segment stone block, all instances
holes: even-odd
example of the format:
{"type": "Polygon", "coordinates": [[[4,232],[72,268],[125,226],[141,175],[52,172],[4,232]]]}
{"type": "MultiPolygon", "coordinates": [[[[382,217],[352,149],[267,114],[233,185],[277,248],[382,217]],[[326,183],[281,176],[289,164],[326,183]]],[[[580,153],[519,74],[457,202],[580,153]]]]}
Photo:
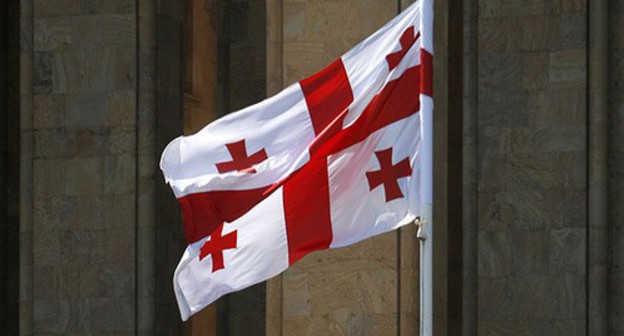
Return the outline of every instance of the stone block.
{"type": "Polygon", "coordinates": [[[583,188],[586,179],[585,174],[586,170],[583,153],[537,153],[533,154],[515,154],[508,156],[506,164],[506,177],[505,182],[507,187],[511,190],[525,190],[548,189],[573,188],[583,188]]]}
{"type": "Polygon", "coordinates": [[[325,52],[323,40],[319,39],[311,40],[303,42],[284,43],[283,48],[283,80],[284,84],[288,84],[293,83],[309,76],[321,70],[328,65],[324,63],[325,52]]]}
{"type": "Polygon", "coordinates": [[[479,49],[480,53],[522,51],[549,51],[558,50],[561,44],[561,29],[559,16],[553,15],[543,15],[541,16],[530,16],[530,20],[525,17],[485,17],[479,19],[479,49]]]}
{"type": "Polygon", "coordinates": [[[135,8],[135,2],[128,0],[109,0],[105,1],[93,0],[82,0],[82,12],[89,15],[98,14],[129,14],[134,12],[135,8]]]}
{"type": "Polygon", "coordinates": [[[125,49],[102,48],[98,49],[81,50],[79,49],[68,51],[54,53],[53,69],[54,93],[91,93],[115,90],[129,90],[134,89],[136,64],[134,49],[125,49]]]}
{"type": "Polygon", "coordinates": [[[103,47],[103,41],[105,37],[104,19],[100,16],[91,15],[87,16],[77,16],[71,18],[71,50],[88,50],[92,49],[99,50],[103,47]]]}
{"type": "Polygon", "coordinates": [[[586,98],[584,93],[585,88],[584,86],[566,89],[550,89],[530,94],[528,101],[528,109],[532,123],[540,127],[549,126],[577,126],[584,125],[586,117],[586,98]]]}
{"type": "Polygon", "coordinates": [[[582,276],[571,277],[569,276],[532,276],[530,277],[515,277],[509,280],[510,308],[509,314],[515,319],[520,320],[550,320],[573,319],[583,318],[585,311],[585,283],[582,276]]]}
{"type": "MultiPolygon", "coordinates": [[[[306,23],[304,40],[317,39],[321,39],[328,36],[336,38],[362,38],[366,36],[360,29],[359,22],[374,15],[368,14],[364,19],[352,14],[359,12],[358,2],[350,0],[346,1],[333,1],[311,0],[305,2],[306,16],[306,23]],[[318,22],[323,22],[323,24],[314,24],[318,22]]],[[[397,9],[396,4],[393,4],[394,9],[397,9]]]]}
{"type": "Polygon", "coordinates": [[[565,14],[561,16],[561,48],[564,50],[569,50],[573,49],[582,50],[586,48],[587,44],[587,29],[586,14],[565,14]]]}
{"type": "Polygon", "coordinates": [[[100,297],[104,295],[104,291],[101,289],[101,285],[99,281],[100,264],[89,264],[85,265],[81,265],[79,272],[79,286],[78,290],[80,294],[80,296],[84,298],[89,297],[100,297]]]}
{"type": "Polygon", "coordinates": [[[484,53],[479,58],[479,70],[478,79],[480,89],[494,89],[502,87],[509,91],[517,91],[521,89],[522,82],[518,80],[522,75],[522,58],[520,53],[484,53]]]}
{"type": "Polygon", "coordinates": [[[479,112],[479,127],[492,126],[507,127],[528,126],[529,112],[527,109],[528,101],[527,93],[523,91],[506,90],[505,88],[499,87],[488,89],[486,88],[479,90],[478,96],[479,112]]]}
{"type": "MultiPolygon", "coordinates": [[[[522,88],[529,90],[542,90],[548,87],[549,54],[545,52],[539,52],[537,53],[526,53],[522,55],[522,88]]],[[[512,79],[517,81],[517,77],[512,79]]]]}
{"type": "Polygon", "coordinates": [[[64,159],[35,159],[33,162],[34,196],[36,198],[45,197],[64,194],[64,187],[67,175],[65,170],[66,168],[66,164],[64,159]]]}
{"type": "Polygon", "coordinates": [[[73,197],[59,196],[34,199],[33,204],[33,210],[34,214],[33,229],[37,231],[52,230],[64,230],[74,228],[76,224],[76,199],[73,197]]]}
{"type": "Polygon", "coordinates": [[[576,50],[562,51],[551,53],[550,58],[549,80],[553,88],[559,88],[584,87],[586,82],[587,75],[586,70],[586,51],[581,49],[582,50],[576,50]]]}
{"type": "Polygon", "coordinates": [[[134,231],[131,227],[131,223],[126,223],[126,226],[119,225],[119,223],[109,223],[110,227],[106,231],[106,243],[112,248],[116,247],[117,249],[121,249],[124,254],[129,257],[134,254],[134,247],[136,236],[134,231]]]}
{"type": "MultiPolygon", "coordinates": [[[[109,15],[103,16],[104,37],[103,40],[104,46],[108,48],[125,49],[133,50],[136,42],[136,18],[134,14],[129,14],[125,15],[109,15]]],[[[124,0],[112,0],[105,3],[111,3],[123,1],[132,7],[134,5],[132,1],[124,0]]],[[[102,3],[101,1],[93,1],[95,2],[102,3]]]]}
{"type": "Polygon", "coordinates": [[[54,58],[52,52],[37,52],[33,54],[33,92],[36,94],[47,94],[53,92],[53,68],[54,58]]]}
{"type": "Polygon", "coordinates": [[[303,273],[291,274],[287,272],[284,273],[283,282],[288,289],[288,299],[283,302],[283,315],[290,317],[299,317],[303,318],[310,317],[310,291],[308,283],[308,273],[303,273]]]}
{"type": "Polygon", "coordinates": [[[479,1],[479,14],[483,17],[499,17],[522,16],[533,16],[543,14],[545,13],[546,6],[544,0],[531,0],[527,1],[515,0],[493,0],[489,1],[479,1]]]}
{"type": "Polygon", "coordinates": [[[65,193],[68,195],[80,196],[85,195],[94,195],[102,193],[102,177],[103,169],[101,159],[97,158],[76,158],[67,160],[66,170],[65,193]]]}
{"type": "Polygon", "coordinates": [[[530,153],[535,150],[534,135],[533,129],[529,127],[505,127],[500,130],[499,139],[501,143],[501,153],[530,153]]]}
{"type": "Polygon", "coordinates": [[[39,130],[34,132],[35,148],[33,158],[57,158],[66,157],[71,151],[71,147],[72,145],[69,140],[65,129],[61,128],[46,130],[39,130]]]}
{"type": "Polygon", "coordinates": [[[76,230],[67,232],[64,237],[67,241],[74,245],[74,252],[76,256],[76,261],[81,264],[90,263],[100,263],[106,261],[106,230],[76,230]]]}
{"type": "MultiPolygon", "coordinates": [[[[398,8],[394,4],[390,4],[384,0],[361,0],[356,2],[359,6],[360,39],[368,36],[383,26],[387,22],[397,15],[398,8]]],[[[350,46],[356,45],[358,41],[350,46]]]]}
{"type": "Polygon", "coordinates": [[[133,298],[89,298],[83,300],[79,318],[85,319],[89,330],[94,333],[101,334],[108,334],[133,331],[134,309],[134,302],[133,298]]]}
{"type": "Polygon", "coordinates": [[[79,297],[80,293],[79,288],[79,272],[80,266],[76,265],[61,265],[55,267],[55,271],[53,275],[55,279],[56,288],[54,292],[56,298],[60,298],[64,299],[71,298],[75,298],[79,297]]]}
{"type": "Polygon", "coordinates": [[[529,321],[518,321],[514,320],[510,321],[483,321],[479,320],[478,325],[478,334],[485,336],[502,336],[507,335],[511,336],[530,335],[529,321]]]}
{"type": "Polygon", "coordinates": [[[548,51],[559,50],[561,45],[561,24],[559,15],[546,15],[544,16],[534,16],[529,20],[522,18],[514,18],[511,22],[515,28],[509,32],[513,35],[519,35],[518,48],[523,51],[548,51]]]}
{"type": "Polygon", "coordinates": [[[478,229],[486,231],[500,231],[508,229],[511,222],[514,220],[515,216],[512,206],[502,198],[499,192],[481,192],[478,196],[478,229]]]}
{"type": "Polygon", "coordinates": [[[586,335],[586,323],[585,319],[576,319],[572,320],[559,320],[553,322],[552,331],[551,335],[556,336],[579,336],[586,335]]]}
{"type": "Polygon", "coordinates": [[[560,283],[559,279],[554,277],[533,276],[531,277],[514,277],[509,280],[510,307],[509,314],[516,320],[559,319],[559,287],[560,283]]]}
{"type": "Polygon", "coordinates": [[[567,0],[565,1],[560,1],[560,9],[562,13],[585,13],[587,9],[586,2],[591,0],[567,0]]]}
{"type": "Polygon", "coordinates": [[[133,265],[126,263],[104,263],[99,264],[96,282],[99,286],[98,295],[104,297],[132,297],[134,294],[135,286],[134,275],[134,270],[133,265]]]}
{"type": "Polygon", "coordinates": [[[283,25],[283,42],[294,42],[302,39],[305,33],[305,30],[307,18],[307,14],[305,10],[306,4],[302,2],[296,3],[284,3],[283,8],[284,13],[283,16],[284,20],[283,25]]]}
{"type": "Polygon", "coordinates": [[[541,152],[549,153],[550,152],[581,152],[585,151],[587,146],[586,141],[586,125],[579,124],[578,126],[552,126],[550,125],[536,129],[534,138],[535,150],[541,152]]]}
{"type": "Polygon", "coordinates": [[[502,277],[510,275],[511,265],[510,233],[507,231],[482,231],[478,233],[478,258],[479,262],[478,269],[478,277],[502,277]]]}
{"type": "Polygon", "coordinates": [[[395,317],[397,305],[396,271],[390,268],[384,269],[371,269],[360,271],[322,272],[308,273],[308,284],[310,292],[315,294],[310,296],[309,302],[312,319],[317,319],[328,312],[346,310],[352,313],[366,313],[385,314],[395,317]]]}
{"type": "Polygon", "coordinates": [[[106,115],[108,119],[107,125],[119,126],[126,129],[132,128],[136,123],[136,114],[135,110],[136,106],[136,95],[134,91],[116,91],[108,94],[106,98],[106,115]]]}
{"type": "Polygon", "coordinates": [[[551,230],[549,234],[549,245],[550,249],[549,256],[549,264],[550,274],[556,275],[565,274],[572,274],[579,275],[587,273],[585,266],[586,248],[586,230],[582,228],[576,229],[563,229],[551,230]]]}
{"type": "Polygon", "coordinates": [[[511,235],[511,276],[542,275],[548,275],[549,266],[549,237],[547,231],[513,231],[511,235]]]}
{"type": "Polygon", "coordinates": [[[502,277],[480,277],[478,280],[478,285],[477,312],[479,320],[484,321],[499,321],[507,319],[507,312],[509,308],[509,302],[507,286],[507,279],[502,277]]]}
{"type": "Polygon", "coordinates": [[[479,156],[483,159],[478,163],[479,175],[479,179],[477,182],[480,190],[487,192],[491,192],[501,190],[504,185],[504,180],[506,173],[506,169],[500,165],[501,160],[504,160],[504,154],[486,153],[479,156]]]}
{"type": "Polygon", "coordinates": [[[111,133],[110,129],[101,127],[90,127],[88,128],[80,128],[70,131],[68,135],[69,140],[73,147],[71,153],[71,157],[82,157],[107,155],[111,153],[111,143],[113,135],[111,133]]]}
{"type": "Polygon", "coordinates": [[[33,266],[48,266],[66,263],[68,260],[64,259],[62,255],[59,234],[60,231],[51,231],[50,230],[33,233],[33,266]]]}
{"type": "Polygon", "coordinates": [[[63,16],[72,16],[78,14],[80,10],[80,0],[34,0],[33,7],[34,16],[38,18],[42,17],[63,16]]]}
{"type": "Polygon", "coordinates": [[[106,124],[106,96],[103,94],[98,93],[94,94],[72,94],[67,96],[66,100],[65,123],[66,127],[76,127],[76,128],[101,126],[106,124]]]}
{"type": "Polygon", "coordinates": [[[42,299],[33,301],[33,330],[35,334],[65,334],[69,325],[70,313],[70,308],[71,304],[69,300],[65,299],[42,299]]]}
{"type": "Polygon", "coordinates": [[[34,300],[42,300],[58,298],[56,294],[57,284],[56,270],[57,266],[35,266],[33,269],[33,275],[32,273],[33,281],[32,294],[34,300]]]}
{"type": "Polygon", "coordinates": [[[35,95],[33,99],[34,108],[33,109],[34,129],[55,128],[63,126],[65,104],[65,95],[46,95],[35,95]]]}
{"type": "Polygon", "coordinates": [[[49,51],[66,50],[72,47],[72,28],[73,22],[71,17],[55,17],[54,18],[38,19],[34,21],[33,32],[33,49],[36,51],[49,51]]]}
{"type": "Polygon", "coordinates": [[[103,159],[101,171],[102,175],[102,192],[106,194],[127,194],[132,193],[135,189],[135,179],[136,175],[135,166],[135,157],[128,154],[123,155],[110,156],[103,159]]]}
{"type": "Polygon", "coordinates": [[[510,30],[511,30],[508,24],[508,18],[479,18],[478,27],[479,32],[478,37],[478,47],[480,53],[487,53],[508,51],[518,44],[517,37],[511,35],[510,30]]]}

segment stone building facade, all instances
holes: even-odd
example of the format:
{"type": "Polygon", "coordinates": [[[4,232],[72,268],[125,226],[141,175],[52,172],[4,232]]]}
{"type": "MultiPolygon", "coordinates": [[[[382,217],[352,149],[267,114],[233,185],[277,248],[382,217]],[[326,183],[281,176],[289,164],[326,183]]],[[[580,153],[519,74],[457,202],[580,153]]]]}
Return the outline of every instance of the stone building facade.
{"type": "MultiPolygon", "coordinates": [[[[193,131],[210,120],[275,93],[288,84],[315,73],[409,5],[409,0],[7,0],[0,2],[0,314],[0,335],[62,334],[311,335],[414,335],[418,329],[418,243],[412,226],[343,249],[313,253],[275,279],[227,297],[183,325],[180,321],[171,286],[172,273],[184,247],[179,211],[169,188],[164,184],[157,165],[161,149],[176,135],[193,131]]],[[[624,67],[624,2],[613,0],[435,0],[435,247],[435,335],[624,335],[624,67]]]]}

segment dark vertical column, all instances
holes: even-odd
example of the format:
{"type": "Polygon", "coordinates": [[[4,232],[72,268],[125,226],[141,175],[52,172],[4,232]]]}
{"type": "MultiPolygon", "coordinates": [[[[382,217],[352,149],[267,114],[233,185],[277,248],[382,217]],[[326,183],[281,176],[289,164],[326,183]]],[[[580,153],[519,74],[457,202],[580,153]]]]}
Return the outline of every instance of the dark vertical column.
{"type": "MultiPolygon", "coordinates": [[[[158,1],[157,5],[156,68],[157,95],[156,102],[156,152],[158,156],[169,142],[183,133],[183,80],[184,68],[183,63],[184,35],[183,31],[184,1],[158,1]]],[[[156,300],[156,325],[155,330],[162,335],[182,335],[182,325],[172,286],[173,273],[180,258],[186,246],[184,236],[178,204],[168,185],[165,184],[161,172],[158,171],[156,187],[156,272],[155,290],[156,300]]]]}
{"type": "Polygon", "coordinates": [[[463,140],[463,25],[463,1],[449,1],[448,24],[448,150],[447,168],[448,180],[447,186],[448,204],[448,239],[447,243],[448,263],[448,294],[447,298],[448,322],[448,335],[462,335],[462,232],[463,224],[462,220],[463,194],[462,182],[463,172],[462,164],[463,140]]]}
{"type": "MultiPolygon", "coordinates": [[[[218,53],[217,114],[221,116],[240,109],[265,99],[267,94],[266,85],[266,5],[264,0],[234,1],[228,1],[220,0],[218,8],[218,53]]],[[[266,290],[266,283],[261,283],[239,292],[230,294],[218,302],[218,335],[261,335],[265,334],[266,290]]]]}
{"type": "Polygon", "coordinates": [[[462,266],[462,322],[463,326],[462,334],[468,336],[477,335],[477,227],[477,169],[478,165],[477,148],[478,130],[477,126],[478,94],[477,89],[478,39],[477,35],[478,15],[478,0],[464,0],[464,34],[463,45],[464,53],[463,72],[464,76],[463,89],[464,97],[462,111],[464,128],[463,149],[463,160],[462,164],[463,170],[462,229],[463,233],[462,242],[463,255],[462,266]]]}
{"type": "Polygon", "coordinates": [[[0,5],[0,333],[7,334],[18,334],[19,330],[19,218],[19,139],[19,28],[19,0],[3,1],[0,5]]]}
{"type": "Polygon", "coordinates": [[[6,30],[7,26],[6,22],[7,4],[4,2],[0,2],[0,332],[6,333],[8,326],[7,310],[8,312],[7,289],[7,229],[6,212],[7,208],[6,201],[6,186],[7,180],[6,176],[7,169],[6,165],[7,141],[7,116],[6,109],[7,87],[8,83],[7,76],[8,63],[7,65],[8,51],[6,38],[7,36],[6,30]]]}
{"type": "Polygon", "coordinates": [[[593,0],[588,2],[588,24],[589,28],[588,41],[588,117],[588,190],[587,277],[587,335],[601,335],[610,334],[608,328],[608,243],[609,239],[608,214],[608,140],[609,136],[608,125],[608,0],[593,0]]]}
{"type": "Polygon", "coordinates": [[[608,234],[609,248],[607,276],[607,315],[608,323],[606,332],[610,335],[624,335],[624,206],[624,154],[624,42],[622,38],[624,34],[624,2],[615,0],[608,2],[608,61],[608,117],[607,121],[608,133],[608,227],[608,234]]]}

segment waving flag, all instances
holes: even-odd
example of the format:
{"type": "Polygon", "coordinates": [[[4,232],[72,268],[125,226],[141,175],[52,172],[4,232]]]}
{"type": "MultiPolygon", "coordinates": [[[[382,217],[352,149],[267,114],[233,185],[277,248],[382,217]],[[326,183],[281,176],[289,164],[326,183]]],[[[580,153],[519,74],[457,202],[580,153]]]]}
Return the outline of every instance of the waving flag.
{"type": "Polygon", "coordinates": [[[191,136],[177,138],[168,145],[162,155],[161,167],[181,206],[188,246],[174,274],[174,287],[183,320],[226,294],[247,287],[279,274],[311,251],[344,246],[410,223],[420,214],[422,202],[430,202],[430,181],[422,181],[421,175],[431,171],[430,157],[432,117],[432,5],[428,0],[415,3],[383,27],[319,73],[290,86],[273,97],[218,120],[191,136]]]}

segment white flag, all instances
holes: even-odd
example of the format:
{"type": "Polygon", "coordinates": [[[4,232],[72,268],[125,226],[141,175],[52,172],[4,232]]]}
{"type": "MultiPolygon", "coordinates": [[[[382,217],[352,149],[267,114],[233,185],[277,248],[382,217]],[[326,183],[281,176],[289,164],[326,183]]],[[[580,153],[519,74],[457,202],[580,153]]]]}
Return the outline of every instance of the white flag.
{"type": "Polygon", "coordinates": [[[228,293],[243,289],[276,275],[312,251],[348,245],[412,222],[419,215],[421,202],[431,203],[431,181],[423,181],[420,175],[431,171],[432,83],[432,2],[420,0],[411,6],[383,27],[319,73],[290,86],[275,96],[218,120],[191,136],[177,138],[168,145],[162,155],[161,168],[181,205],[187,239],[189,244],[175,272],[174,287],[183,320],[228,293]]]}

